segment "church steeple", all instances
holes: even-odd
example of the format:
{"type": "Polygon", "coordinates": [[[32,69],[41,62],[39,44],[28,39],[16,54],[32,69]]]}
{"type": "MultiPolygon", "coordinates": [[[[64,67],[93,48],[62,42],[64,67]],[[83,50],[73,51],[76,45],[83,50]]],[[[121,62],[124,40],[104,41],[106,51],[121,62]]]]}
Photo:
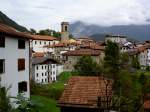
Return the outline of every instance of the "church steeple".
{"type": "Polygon", "coordinates": [[[61,25],[61,42],[63,43],[67,43],[69,40],[69,23],[67,22],[62,22],[61,25]]]}

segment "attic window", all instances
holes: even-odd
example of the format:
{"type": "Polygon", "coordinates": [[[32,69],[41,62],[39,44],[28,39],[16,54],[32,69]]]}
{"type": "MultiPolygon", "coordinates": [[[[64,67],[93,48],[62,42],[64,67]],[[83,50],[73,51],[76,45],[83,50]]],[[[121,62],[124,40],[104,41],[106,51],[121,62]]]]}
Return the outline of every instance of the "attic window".
{"type": "Polygon", "coordinates": [[[5,37],[2,35],[0,35],[0,47],[5,47],[5,37]]]}

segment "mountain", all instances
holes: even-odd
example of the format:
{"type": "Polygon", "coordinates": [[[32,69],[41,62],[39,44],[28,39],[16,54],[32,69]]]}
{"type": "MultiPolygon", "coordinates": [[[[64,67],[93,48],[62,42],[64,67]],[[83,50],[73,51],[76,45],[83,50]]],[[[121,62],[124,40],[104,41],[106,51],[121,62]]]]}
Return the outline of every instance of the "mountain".
{"type": "Polygon", "coordinates": [[[18,30],[19,31],[23,32],[27,32],[28,31],[27,28],[24,27],[18,24],[14,21],[8,17],[3,13],[0,11],[0,23],[2,23],[12,27],[18,30]]]}
{"type": "Polygon", "coordinates": [[[103,40],[105,35],[108,34],[120,35],[124,35],[131,39],[137,40],[141,41],[150,40],[150,24],[146,25],[122,25],[106,26],[92,25],[79,21],[76,22],[71,24],[70,27],[70,32],[76,37],[81,37],[88,36],[94,38],[96,40],[103,40]]]}

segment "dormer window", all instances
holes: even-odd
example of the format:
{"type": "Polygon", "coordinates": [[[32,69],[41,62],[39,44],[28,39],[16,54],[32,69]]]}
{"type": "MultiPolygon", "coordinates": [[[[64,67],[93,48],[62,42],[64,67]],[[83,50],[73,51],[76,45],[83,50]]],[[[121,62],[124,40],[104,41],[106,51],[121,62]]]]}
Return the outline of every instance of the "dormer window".
{"type": "Polygon", "coordinates": [[[0,47],[5,47],[5,37],[2,35],[0,35],[0,47]]]}

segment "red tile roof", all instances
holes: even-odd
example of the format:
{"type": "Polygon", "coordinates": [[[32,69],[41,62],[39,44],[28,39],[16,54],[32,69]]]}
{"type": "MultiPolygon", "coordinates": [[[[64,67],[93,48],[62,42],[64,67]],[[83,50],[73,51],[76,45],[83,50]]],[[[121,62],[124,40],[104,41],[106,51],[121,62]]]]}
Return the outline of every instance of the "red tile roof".
{"type": "Polygon", "coordinates": [[[49,41],[56,40],[58,39],[52,36],[39,35],[31,35],[34,41],[35,40],[46,40],[49,41]]]}
{"type": "Polygon", "coordinates": [[[34,54],[33,52],[33,57],[44,57],[45,53],[43,52],[35,52],[34,54]]]}
{"type": "Polygon", "coordinates": [[[144,102],[143,108],[146,109],[150,109],[150,100],[148,100],[144,102]]]}
{"type": "Polygon", "coordinates": [[[104,102],[104,99],[109,96],[109,100],[111,100],[112,96],[112,81],[109,81],[107,92],[108,91],[107,95],[106,93],[106,82],[108,82],[108,80],[103,81],[105,80],[101,77],[87,76],[74,76],[70,78],[68,83],[61,97],[58,102],[59,106],[66,106],[83,107],[96,108],[97,106],[98,97],[101,97],[104,102]]]}
{"type": "Polygon", "coordinates": [[[91,56],[99,56],[101,53],[101,51],[99,50],[85,49],[78,49],[80,50],[69,51],[63,54],[63,55],[70,56],[82,56],[86,55],[91,56]]]}
{"type": "Polygon", "coordinates": [[[66,47],[70,45],[76,45],[77,46],[79,44],[75,43],[63,43],[59,42],[61,43],[51,45],[45,46],[43,46],[48,48],[59,47],[66,47]]]}
{"type": "Polygon", "coordinates": [[[145,46],[141,46],[139,47],[138,48],[138,52],[142,52],[146,50],[146,47],[145,46]]]}
{"type": "Polygon", "coordinates": [[[25,33],[18,31],[15,29],[11,27],[0,23],[0,33],[10,36],[16,38],[21,38],[19,37],[27,39],[31,39],[33,38],[29,35],[25,33]]]}

